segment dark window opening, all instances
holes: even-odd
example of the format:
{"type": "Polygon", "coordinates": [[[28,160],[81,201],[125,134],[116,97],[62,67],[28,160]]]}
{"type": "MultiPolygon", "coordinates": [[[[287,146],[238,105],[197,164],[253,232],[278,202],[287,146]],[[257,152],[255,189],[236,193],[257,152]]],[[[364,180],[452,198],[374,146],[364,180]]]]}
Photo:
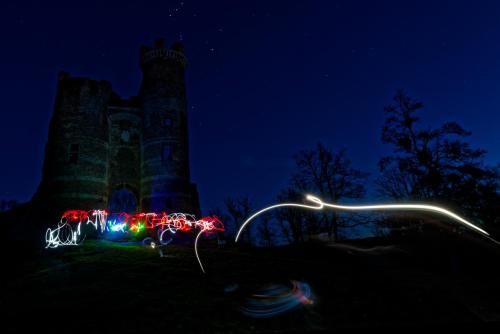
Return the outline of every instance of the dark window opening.
{"type": "Polygon", "coordinates": [[[70,146],[69,163],[73,164],[77,164],[78,160],[79,148],[79,144],[71,144],[70,146]]]}

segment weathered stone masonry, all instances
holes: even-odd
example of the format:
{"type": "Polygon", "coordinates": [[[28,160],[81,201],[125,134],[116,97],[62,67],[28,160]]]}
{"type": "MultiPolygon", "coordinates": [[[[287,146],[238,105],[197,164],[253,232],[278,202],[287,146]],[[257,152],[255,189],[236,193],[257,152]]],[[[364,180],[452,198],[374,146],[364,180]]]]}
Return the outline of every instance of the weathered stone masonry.
{"type": "Polygon", "coordinates": [[[113,91],[110,82],[73,77],[63,71],[59,77],[54,113],[50,123],[49,136],[45,151],[42,180],[35,198],[44,203],[47,209],[55,213],[70,209],[109,209],[114,193],[126,189],[137,203],[135,211],[180,211],[199,214],[199,204],[196,186],[190,182],[189,165],[187,104],[184,75],[186,62],[182,45],[177,43],[166,49],[162,40],[158,40],[153,47],[143,46],[140,51],[140,64],[143,75],[139,95],[129,99],[122,99],[113,91]]]}

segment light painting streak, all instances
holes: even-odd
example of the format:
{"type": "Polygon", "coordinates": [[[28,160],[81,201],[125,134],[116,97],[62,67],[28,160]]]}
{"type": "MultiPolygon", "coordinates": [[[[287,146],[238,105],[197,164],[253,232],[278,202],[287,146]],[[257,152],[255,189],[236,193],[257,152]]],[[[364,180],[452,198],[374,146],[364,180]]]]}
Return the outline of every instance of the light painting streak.
{"type": "Polygon", "coordinates": [[[56,248],[60,246],[74,246],[78,245],[80,241],[81,229],[81,225],[79,222],[75,230],[73,230],[72,226],[65,221],[61,220],[58,224],[57,228],[53,229],[47,229],[46,234],[46,248],[56,248]]]}
{"type": "Polygon", "coordinates": [[[280,315],[288,312],[302,306],[312,305],[314,302],[311,297],[312,293],[308,283],[296,281],[291,281],[291,286],[281,285],[271,285],[261,289],[247,298],[245,304],[241,309],[242,313],[247,316],[255,318],[268,318],[280,315]]]}
{"type": "Polygon", "coordinates": [[[109,232],[114,233],[118,232],[126,234],[132,232],[136,235],[149,230],[154,230],[158,237],[158,244],[149,237],[143,240],[151,239],[151,248],[158,248],[162,254],[161,250],[159,246],[168,244],[172,240],[164,241],[164,234],[168,232],[175,235],[177,231],[186,232],[199,230],[194,241],[194,249],[196,258],[203,273],[205,273],[198,251],[198,242],[201,235],[214,231],[224,231],[224,225],[216,216],[210,217],[204,217],[197,220],[194,215],[182,213],[174,213],[170,214],[162,213],[146,213],[130,214],[124,213],[110,214],[103,210],[93,210],[89,211],[77,210],[69,210],[64,213],[57,227],[53,229],[47,229],[45,238],[46,244],[46,248],[55,248],[63,246],[75,246],[81,243],[81,228],[82,224],[91,225],[94,229],[102,234],[109,232]],[[115,217],[111,220],[108,220],[109,217],[115,217]]]}
{"type": "Polygon", "coordinates": [[[94,220],[90,219],[87,214],[87,224],[92,224],[97,231],[98,227],[99,227],[102,234],[105,231],[107,218],[108,214],[105,210],[93,210],[92,212],[92,216],[96,217],[95,218],[94,220]]]}
{"type": "Polygon", "coordinates": [[[198,253],[197,248],[198,240],[202,233],[206,231],[203,230],[199,230],[201,231],[197,234],[194,244],[194,246],[195,254],[201,269],[204,274],[205,272],[205,271],[199,256],[198,253]]]}
{"type": "Polygon", "coordinates": [[[118,232],[119,231],[124,233],[125,232],[126,224],[124,223],[118,223],[117,225],[116,221],[112,221],[114,222],[108,222],[110,231],[114,232],[118,232]]]}
{"type": "Polygon", "coordinates": [[[370,205],[342,205],[326,203],[319,198],[308,194],[305,198],[316,205],[312,205],[293,203],[285,203],[273,205],[265,208],[255,213],[244,222],[236,235],[235,242],[237,242],[243,230],[250,222],[263,213],[273,209],[285,207],[292,207],[303,208],[313,210],[322,210],[325,208],[329,208],[342,211],[423,211],[437,213],[450,218],[464,226],[487,237],[491,240],[497,242],[489,237],[489,233],[458,215],[450,211],[438,206],[423,204],[392,204],[370,205]]]}

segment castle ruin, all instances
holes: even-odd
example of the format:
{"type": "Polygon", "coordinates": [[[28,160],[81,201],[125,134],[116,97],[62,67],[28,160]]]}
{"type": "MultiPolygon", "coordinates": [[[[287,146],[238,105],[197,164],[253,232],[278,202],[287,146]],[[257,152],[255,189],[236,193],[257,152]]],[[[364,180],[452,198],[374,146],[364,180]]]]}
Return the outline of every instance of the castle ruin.
{"type": "Polygon", "coordinates": [[[142,46],[140,52],[140,65],[142,72],[142,82],[137,96],[129,99],[123,99],[113,91],[109,82],[80,77],[73,77],[65,72],[60,73],[54,111],[50,124],[48,140],[46,146],[41,183],[35,196],[50,211],[58,214],[69,209],[103,209],[128,212],[147,211],[186,212],[200,215],[197,187],[190,181],[188,143],[188,122],[185,77],[186,58],[181,43],[175,43],[169,48],[165,47],[164,40],[156,40],[154,47],[142,46]]]}

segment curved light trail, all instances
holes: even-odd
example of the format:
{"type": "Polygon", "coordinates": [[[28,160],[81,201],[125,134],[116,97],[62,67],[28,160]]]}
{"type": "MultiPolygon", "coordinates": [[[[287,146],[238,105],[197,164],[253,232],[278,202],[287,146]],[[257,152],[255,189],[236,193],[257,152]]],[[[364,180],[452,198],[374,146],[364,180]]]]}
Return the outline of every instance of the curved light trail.
{"type": "Polygon", "coordinates": [[[235,242],[237,242],[243,230],[250,222],[263,213],[273,209],[284,207],[292,207],[303,208],[313,210],[321,210],[325,208],[329,208],[342,211],[424,211],[437,213],[450,218],[464,226],[491,239],[488,232],[468,221],[462,217],[448,210],[438,206],[423,204],[391,204],[369,205],[342,205],[326,203],[319,198],[308,194],[305,198],[313,204],[284,203],[273,205],[265,208],[255,213],[244,222],[236,234],[235,242]]]}
{"type": "Polygon", "coordinates": [[[199,256],[197,248],[198,240],[199,238],[205,230],[203,230],[203,229],[199,231],[195,239],[194,246],[195,254],[200,267],[203,273],[205,273],[205,271],[199,256]]]}

